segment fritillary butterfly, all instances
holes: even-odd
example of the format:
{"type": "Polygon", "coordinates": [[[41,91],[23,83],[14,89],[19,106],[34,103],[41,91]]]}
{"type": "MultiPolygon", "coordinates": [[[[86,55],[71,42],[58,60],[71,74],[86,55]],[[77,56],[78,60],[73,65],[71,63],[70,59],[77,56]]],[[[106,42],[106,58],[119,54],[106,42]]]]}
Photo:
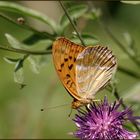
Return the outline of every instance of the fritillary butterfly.
{"type": "Polygon", "coordinates": [[[85,47],[74,43],[67,39],[63,37],[61,37],[54,41],[52,51],[53,59],[55,67],[61,81],[68,92],[74,99],[72,103],[72,108],[76,109],[80,107],[81,106],[89,104],[94,98],[95,95],[100,89],[105,87],[109,82],[112,77],[113,74],[117,67],[116,58],[112,53],[107,47],[99,46],[101,45],[85,47]]]}

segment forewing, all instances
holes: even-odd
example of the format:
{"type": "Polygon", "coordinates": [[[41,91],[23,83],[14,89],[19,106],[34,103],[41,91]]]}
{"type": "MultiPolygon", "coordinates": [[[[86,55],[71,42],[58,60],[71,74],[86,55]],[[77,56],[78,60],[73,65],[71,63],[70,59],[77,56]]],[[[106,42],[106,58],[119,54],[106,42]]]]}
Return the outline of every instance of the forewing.
{"type": "Polygon", "coordinates": [[[77,55],[85,48],[72,42],[65,38],[63,38],[61,37],[54,42],[52,50],[53,59],[55,67],[60,79],[64,86],[72,96],[78,100],[80,100],[80,98],[77,93],[76,86],[75,80],[76,82],[75,73],[75,64],[77,55]]]}
{"type": "Polygon", "coordinates": [[[96,94],[102,87],[106,86],[115,70],[117,65],[116,64],[116,59],[114,55],[112,55],[112,52],[106,47],[98,46],[94,46],[96,47],[88,47],[83,50],[77,57],[76,62],[76,84],[78,95],[84,98],[93,98],[94,94],[96,94]]]}

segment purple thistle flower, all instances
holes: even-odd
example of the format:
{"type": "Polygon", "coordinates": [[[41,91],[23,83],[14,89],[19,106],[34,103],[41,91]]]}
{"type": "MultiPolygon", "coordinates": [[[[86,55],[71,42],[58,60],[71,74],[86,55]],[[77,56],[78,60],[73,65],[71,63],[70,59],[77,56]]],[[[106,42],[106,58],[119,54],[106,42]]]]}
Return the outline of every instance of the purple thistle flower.
{"type": "Polygon", "coordinates": [[[74,121],[76,124],[78,128],[74,135],[75,136],[81,139],[134,139],[138,136],[136,132],[130,132],[123,128],[123,125],[126,120],[131,120],[140,119],[140,117],[134,117],[132,116],[132,112],[130,108],[128,108],[122,111],[118,111],[119,106],[120,107],[121,102],[120,100],[117,104],[115,100],[114,105],[110,105],[108,102],[107,98],[105,97],[103,102],[102,102],[99,104],[95,105],[95,103],[90,104],[90,108],[86,107],[87,111],[82,110],[80,109],[78,110],[79,114],[78,115],[76,114],[74,121]]]}

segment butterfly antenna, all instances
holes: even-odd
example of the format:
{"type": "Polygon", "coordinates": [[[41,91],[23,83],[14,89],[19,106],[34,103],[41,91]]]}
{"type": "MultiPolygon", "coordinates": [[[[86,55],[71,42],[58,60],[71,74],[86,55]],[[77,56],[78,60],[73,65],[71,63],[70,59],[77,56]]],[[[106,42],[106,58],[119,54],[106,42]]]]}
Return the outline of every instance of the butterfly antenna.
{"type": "Polygon", "coordinates": [[[60,107],[64,107],[68,105],[71,105],[69,104],[64,104],[62,105],[54,106],[45,108],[41,108],[40,111],[48,110],[51,109],[55,109],[60,107]]]}

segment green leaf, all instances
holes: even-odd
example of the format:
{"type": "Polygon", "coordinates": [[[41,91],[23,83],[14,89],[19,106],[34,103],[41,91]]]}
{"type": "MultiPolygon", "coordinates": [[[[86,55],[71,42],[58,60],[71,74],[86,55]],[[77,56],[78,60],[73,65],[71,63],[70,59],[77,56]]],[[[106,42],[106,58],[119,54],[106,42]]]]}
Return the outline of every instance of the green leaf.
{"type": "Polygon", "coordinates": [[[21,68],[14,72],[14,81],[19,84],[22,85],[23,85],[24,79],[23,72],[23,68],[21,66],[21,68]]]}
{"type": "Polygon", "coordinates": [[[20,60],[21,59],[17,59],[6,57],[2,58],[8,63],[10,64],[14,64],[20,60]]]}
{"type": "Polygon", "coordinates": [[[41,67],[45,66],[48,62],[48,56],[46,55],[47,56],[44,55],[42,56],[40,56],[39,63],[40,67],[41,67]]]}
{"type": "Polygon", "coordinates": [[[24,86],[23,81],[24,83],[24,78],[23,69],[23,65],[24,59],[25,58],[21,59],[16,63],[14,71],[14,81],[22,86],[21,87],[22,89],[24,86]]]}
{"type": "Polygon", "coordinates": [[[130,52],[132,56],[136,55],[134,54],[138,52],[134,52],[136,51],[134,45],[134,41],[130,34],[127,32],[126,32],[122,35],[124,35],[124,38],[127,44],[128,48],[127,49],[129,50],[129,54],[130,52]]]}
{"type": "Polygon", "coordinates": [[[5,37],[7,38],[8,42],[11,46],[12,47],[18,49],[23,48],[27,48],[29,47],[21,43],[15,38],[11,35],[7,33],[5,33],[5,37]]]}
{"type": "Polygon", "coordinates": [[[16,12],[25,16],[29,16],[36,19],[41,21],[49,25],[52,30],[57,33],[58,27],[52,19],[48,17],[44,14],[39,12],[26,7],[20,5],[12,2],[8,2],[0,1],[0,9],[2,9],[6,11],[12,11],[16,12]]]}
{"type": "MultiPolygon", "coordinates": [[[[92,45],[92,46],[97,44],[98,42],[99,44],[99,40],[93,35],[85,33],[84,33],[80,36],[82,36],[82,40],[83,39],[86,46],[92,45]]],[[[76,43],[81,44],[81,42],[77,36],[74,37],[76,38],[71,38],[72,41],[76,43]]]]}
{"type": "Polygon", "coordinates": [[[44,38],[40,36],[37,34],[33,34],[24,40],[22,42],[27,45],[34,45],[38,43],[40,41],[45,41],[45,47],[48,46],[52,45],[52,43],[53,41],[49,39],[45,39],[47,38],[45,36],[44,38]]]}
{"type": "Polygon", "coordinates": [[[46,39],[46,37],[43,37],[37,34],[33,34],[27,38],[22,42],[27,45],[32,45],[36,43],[41,40],[46,39]]]}
{"type": "MultiPolygon", "coordinates": [[[[69,14],[72,19],[76,19],[80,17],[87,11],[88,7],[86,5],[80,4],[82,5],[75,5],[71,7],[68,9],[67,10],[69,14]]],[[[60,21],[60,25],[61,25],[63,29],[69,24],[69,21],[66,15],[65,14],[61,17],[60,21]]]]}
{"type": "Polygon", "coordinates": [[[128,4],[132,4],[137,5],[135,4],[140,4],[140,1],[127,1],[123,0],[120,2],[128,4]]]}
{"type": "Polygon", "coordinates": [[[130,46],[131,46],[133,41],[132,42],[132,38],[131,35],[127,32],[126,32],[123,34],[127,44],[130,46]]]}
{"type": "Polygon", "coordinates": [[[131,122],[126,122],[126,124],[124,124],[124,128],[130,131],[134,131],[135,130],[135,126],[133,126],[131,122]]]}
{"type": "Polygon", "coordinates": [[[30,63],[31,70],[35,73],[38,74],[40,69],[38,59],[38,57],[30,56],[29,55],[28,60],[30,63]]]}
{"type": "Polygon", "coordinates": [[[15,71],[16,72],[23,67],[23,61],[24,63],[23,59],[21,59],[16,63],[15,68],[14,72],[15,71]]]}
{"type": "Polygon", "coordinates": [[[30,66],[32,71],[37,74],[39,73],[41,68],[46,65],[48,61],[47,60],[47,56],[29,56],[28,58],[28,62],[29,61],[31,65],[30,66]]]}
{"type": "Polygon", "coordinates": [[[26,85],[27,84],[22,84],[18,83],[20,84],[20,89],[23,89],[26,85]]]}
{"type": "Polygon", "coordinates": [[[94,8],[91,10],[92,11],[87,13],[83,16],[86,18],[92,20],[98,19],[101,15],[102,14],[100,9],[98,8],[99,9],[94,8]]]}

